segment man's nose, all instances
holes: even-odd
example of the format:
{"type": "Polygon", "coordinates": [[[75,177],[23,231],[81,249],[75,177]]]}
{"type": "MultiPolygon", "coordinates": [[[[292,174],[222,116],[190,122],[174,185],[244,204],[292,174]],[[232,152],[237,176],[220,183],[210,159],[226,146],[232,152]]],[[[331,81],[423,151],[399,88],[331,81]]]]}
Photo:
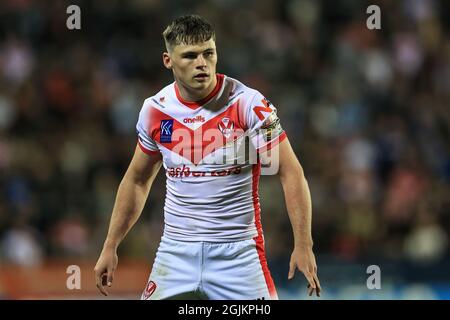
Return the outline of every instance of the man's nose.
{"type": "Polygon", "coordinates": [[[197,59],[196,59],[197,61],[196,62],[197,68],[202,68],[206,67],[206,61],[202,54],[198,55],[197,59]]]}

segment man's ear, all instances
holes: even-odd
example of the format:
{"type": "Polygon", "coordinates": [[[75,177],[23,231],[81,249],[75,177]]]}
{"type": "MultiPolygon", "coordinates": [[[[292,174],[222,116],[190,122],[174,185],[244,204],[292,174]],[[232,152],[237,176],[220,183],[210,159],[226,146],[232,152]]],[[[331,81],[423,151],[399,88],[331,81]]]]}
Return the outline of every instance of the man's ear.
{"type": "Polygon", "coordinates": [[[168,69],[172,69],[172,63],[171,58],[168,52],[163,52],[162,59],[163,57],[163,62],[164,66],[168,69]]]}

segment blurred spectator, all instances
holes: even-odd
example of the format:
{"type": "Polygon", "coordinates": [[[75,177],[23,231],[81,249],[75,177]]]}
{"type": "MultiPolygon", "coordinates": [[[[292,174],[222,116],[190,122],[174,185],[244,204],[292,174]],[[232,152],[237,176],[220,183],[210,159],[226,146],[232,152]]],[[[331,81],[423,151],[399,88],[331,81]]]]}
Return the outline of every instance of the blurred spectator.
{"type": "Polygon", "coordinates": [[[405,255],[414,262],[422,264],[432,264],[438,262],[444,257],[448,248],[448,236],[443,228],[438,223],[435,213],[426,211],[426,209],[422,209],[415,220],[413,228],[408,236],[406,237],[404,245],[405,255]]]}
{"type": "Polygon", "coordinates": [[[63,257],[82,257],[87,255],[89,246],[89,231],[87,226],[80,217],[72,213],[60,221],[54,226],[51,232],[51,239],[57,255],[63,257]]]}
{"type": "Polygon", "coordinates": [[[29,267],[37,266],[43,262],[44,256],[43,248],[41,243],[42,241],[36,230],[29,226],[24,224],[24,221],[17,219],[15,225],[6,231],[1,239],[1,251],[5,262],[22,266],[29,267]]]}

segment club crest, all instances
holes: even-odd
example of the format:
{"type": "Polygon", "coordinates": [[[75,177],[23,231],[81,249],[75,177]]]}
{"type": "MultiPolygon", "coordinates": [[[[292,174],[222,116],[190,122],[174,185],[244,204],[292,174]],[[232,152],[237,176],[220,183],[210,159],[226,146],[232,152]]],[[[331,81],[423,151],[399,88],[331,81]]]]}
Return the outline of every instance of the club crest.
{"type": "Polygon", "coordinates": [[[156,289],[157,286],[155,282],[153,281],[149,281],[143,293],[143,298],[144,300],[148,300],[152,294],[153,294],[156,289]]]}
{"type": "Polygon", "coordinates": [[[234,128],[234,123],[230,118],[226,117],[225,117],[221,119],[222,120],[218,123],[218,127],[220,131],[221,131],[225,138],[229,138],[233,132],[234,128]]]}

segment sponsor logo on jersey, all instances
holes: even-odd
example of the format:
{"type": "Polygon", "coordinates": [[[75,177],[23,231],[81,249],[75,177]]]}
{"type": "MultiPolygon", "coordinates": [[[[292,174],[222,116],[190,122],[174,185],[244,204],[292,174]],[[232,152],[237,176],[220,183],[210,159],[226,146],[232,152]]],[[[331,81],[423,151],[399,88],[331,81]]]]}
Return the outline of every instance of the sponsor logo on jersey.
{"type": "Polygon", "coordinates": [[[234,174],[241,174],[241,167],[239,166],[224,169],[208,171],[192,171],[189,166],[183,165],[182,167],[168,168],[167,173],[169,177],[180,177],[178,178],[187,177],[193,177],[193,178],[209,176],[215,177],[228,176],[234,174]]]}
{"type": "Polygon", "coordinates": [[[173,119],[169,119],[171,120],[161,120],[160,128],[161,132],[160,137],[160,142],[163,143],[171,143],[172,141],[173,123],[173,119]]]}
{"type": "Polygon", "coordinates": [[[185,118],[183,119],[183,123],[192,123],[203,122],[201,123],[205,122],[205,118],[203,116],[199,115],[193,118],[185,118]]]}
{"type": "Polygon", "coordinates": [[[222,120],[218,123],[218,127],[221,132],[224,136],[224,137],[228,139],[231,135],[233,133],[234,127],[234,123],[230,118],[226,117],[225,117],[221,119],[222,120]]]}
{"type": "Polygon", "coordinates": [[[154,292],[155,291],[157,286],[155,282],[153,281],[149,281],[143,293],[143,299],[148,300],[154,292]]]}

